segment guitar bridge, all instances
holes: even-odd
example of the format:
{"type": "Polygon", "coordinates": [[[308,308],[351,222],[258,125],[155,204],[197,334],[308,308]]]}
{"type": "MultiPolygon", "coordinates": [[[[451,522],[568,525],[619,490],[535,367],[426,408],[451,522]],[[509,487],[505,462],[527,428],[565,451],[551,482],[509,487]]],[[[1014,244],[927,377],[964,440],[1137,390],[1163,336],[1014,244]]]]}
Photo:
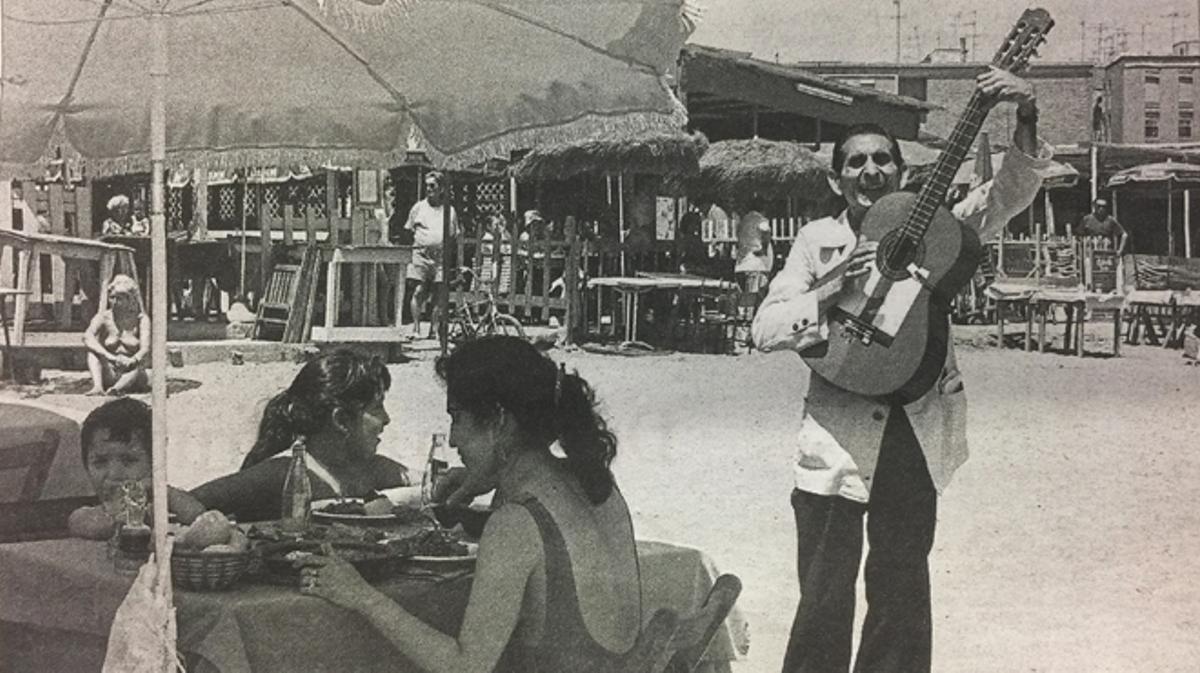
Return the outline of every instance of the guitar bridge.
{"type": "Polygon", "coordinates": [[[864,346],[870,346],[876,343],[888,348],[892,343],[894,339],[886,333],[881,331],[869,322],[858,316],[852,314],[836,306],[829,309],[829,318],[842,326],[842,335],[849,341],[857,341],[864,346]]]}

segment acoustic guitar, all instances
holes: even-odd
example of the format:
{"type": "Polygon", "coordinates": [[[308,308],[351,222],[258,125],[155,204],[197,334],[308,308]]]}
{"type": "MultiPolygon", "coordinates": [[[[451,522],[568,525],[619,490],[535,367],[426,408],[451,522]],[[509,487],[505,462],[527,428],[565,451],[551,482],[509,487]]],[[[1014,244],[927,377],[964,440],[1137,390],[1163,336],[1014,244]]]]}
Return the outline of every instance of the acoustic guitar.
{"type": "MultiPolygon", "coordinates": [[[[985,95],[975,90],[928,179],[917,194],[898,192],[883,197],[867,211],[861,230],[862,238],[878,242],[876,260],[869,273],[848,282],[840,289],[827,281],[844,272],[844,264],[824,277],[813,289],[823,300],[835,292],[840,293],[826,313],[830,338],[799,353],[812,371],[837,386],[862,395],[906,403],[918,399],[936,383],[944,364],[949,342],[949,314],[951,300],[972,277],[982,258],[983,248],[975,232],[958,221],[943,205],[952,180],[967,154],[992,104],[985,95]]],[[[996,67],[1014,73],[1024,69],[1054,23],[1045,9],[1026,9],[990,62],[996,67]]]]}

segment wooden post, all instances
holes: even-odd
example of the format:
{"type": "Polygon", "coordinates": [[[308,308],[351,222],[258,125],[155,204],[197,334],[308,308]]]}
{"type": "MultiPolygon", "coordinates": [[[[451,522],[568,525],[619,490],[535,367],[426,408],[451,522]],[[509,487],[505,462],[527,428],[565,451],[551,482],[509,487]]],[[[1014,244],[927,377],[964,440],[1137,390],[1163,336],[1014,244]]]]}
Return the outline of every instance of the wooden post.
{"type": "Polygon", "coordinates": [[[28,249],[20,249],[17,253],[17,287],[18,293],[15,298],[15,306],[13,320],[14,329],[13,334],[14,345],[24,345],[25,325],[28,314],[28,307],[30,296],[30,289],[31,266],[37,263],[38,258],[36,244],[28,249]]]}
{"type": "Polygon", "coordinates": [[[1046,228],[1046,232],[1048,236],[1052,237],[1056,235],[1056,228],[1055,213],[1050,195],[1050,190],[1043,188],[1046,228]]]}
{"type": "MultiPolygon", "coordinates": [[[[68,278],[66,258],[53,254],[50,258],[51,278],[51,294],[58,325],[65,331],[69,331],[72,298],[67,288],[68,278]]],[[[49,185],[47,192],[48,218],[50,225],[49,233],[57,235],[66,235],[64,188],[61,183],[56,182],[49,185]]]]}
{"type": "Polygon", "coordinates": [[[1093,204],[1098,196],[1098,149],[1095,143],[1092,143],[1090,150],[1090,199],[1093,204]]]}
{"type": "MultiPolygon", "coordinates": [[[[452,225],[454,212],[452,180],[450,172],[444,172],[441,186],[443,191],[443,239],[441,264],[443,273],[442,287],[438,288],[436,282],[433,289],[437,294],[435,299],[440,317],[437,327],[441,354],[446,355],[448,350],[449,300],[448,284],[451,278],[452,250],[450,246],[454,232],[452,225]]],[[[415,322],[419,321],[419,316],[413,316],[415,322]]]]}
{"type": "Polygon", "coordinates": [[[1174,257],[1175,253],[1175,241],[1173,221],[1173,197],[1172,180],[1168,177],[1167,184],[1167,205],[1168,249],[1168,257],[1174,257]]]}
{"type": "MultiPolygon", "coordinates": [[[[350,306],[352,325],[362,325],[364,320],[364,300],[363,284],[364,266],[360,264],[347,264],[350,276],[350,293],[351,299],[350,306]]],[[[362,209],[357,207],[357,203],[352,201],[351,214],[351,238],[350,243],[353,247],[365,244],[365,224],[362,209]]]]}
{"type": "Polygon", "coordinates": [[[1040,286],[1040,281],[1042,277],[1042,252],[1041,229],[1041,223],[1036,220],[1032,203],[1029,208],[1030,230],[1034,237],[1034,250],[1035,262],[1034,266],[1035,280],[1036,284],[1040,286]]]}
{"type": "MultiPolygon", "coordinates": [[[[13,220],[12,181],[5,179],[0,179],[0,230],[10,231],[13,227],[13,220]]],[[[15,257],[16,251],[11,248],[0,248],[0,284],[6,284],[12,282],[13,274],[13,265],[16,261],[15,257]]]]}
{"type": "Polygon", "coordinates": [[[281,188],[280,200],[283,219],[283,244],[286,249],[290,249],[293,244],[295,223],[294,210],[291,204],[287,202],[282,198],[283,194],[283,188],[281,188]]]}
{"type": "Polygon", "coordinates": [[[1183,193],[1183,212],[1184,234],[1184,244],[1185,248],[1184,253],[1185,258],[1190,258],[1192,255],[1190,217],[1190,189],[1185,189],[1183,193]]]}
{"type": "Polygon", "coordinates": [[[202,166],[195,169],[192,193],[193,211],[192,215],[193,225],[193,239],[198,240],[206,240],[208,236],[208,211],[209,207],[208,200],[209,195],[208,180],[208,171],[207,167],[202,166]]]}
{"type": "Polygon", "coordinates": [[[263,192],[264,186],[261,181],[256,183],[254,192],[255,198],[255,209],[258,219],[261,239],[260,246],[260,268],[258,288],[255,292],[255,307],[261,302],[263,294],[269,285],[269,281],[273,270],[273,243],[271,237],[271,227],[265,215],[263,207],[264,196],[263,192]]]}
{"type": "Polygon", "coordinates": [[[583,314],[581,302],[582,297],[578,286],[580,255],[579,239],[576,220],[572,215],[565,219],[564,227],[567,246],[564,270],[564,297],[566,301],[566,313],[564,322],[565,330],[565,345],[574,343],[575,333],[579,329],[580,318],[583,314]]]}
{"type": "Polygon", "coordinates": [[[337,246],[340,242],[338,238],[338,225],[339,213],[337,193],[337,172],[329,167],[325,172],[326,187],[325,192],[325,202],[328,226],[327,244],[332,247],[337,246]]]}
{"type": "Polygon", "coordinates": [[[619,241],[621,245],[620,258],[620,276],[626,275],[626,254],[624,246],[626,236],[625,233],[625,205],[623,181],[624,172],[618,174],[617,179],[617,189],[618,211],[619,241]]]}

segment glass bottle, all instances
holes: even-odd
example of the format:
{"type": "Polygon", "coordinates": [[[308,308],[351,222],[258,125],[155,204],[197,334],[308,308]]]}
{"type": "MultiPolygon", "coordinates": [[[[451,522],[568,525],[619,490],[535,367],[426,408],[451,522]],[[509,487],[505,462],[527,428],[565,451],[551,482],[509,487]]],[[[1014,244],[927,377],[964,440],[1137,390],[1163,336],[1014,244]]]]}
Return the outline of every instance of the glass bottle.
{"type": "Polygon", "coordinates": [[[433,498],[438,480],[449,470],[448,448],[445,433],[433,433],[430,450],[422,479],[422,489],[421,493],[423,505],[428,506],[433,504],[433,498]]]}
{"type": "Polygon", "coordinates": [[[306,447],[304,439],[300,437],[295,440],[291,447],[292,458],[284,484],[282,495],[281,527],[288,531],[297,532],[307,529],[309,522],[312,493],[312,486],[308,474],[306,462],[306,447]]]}

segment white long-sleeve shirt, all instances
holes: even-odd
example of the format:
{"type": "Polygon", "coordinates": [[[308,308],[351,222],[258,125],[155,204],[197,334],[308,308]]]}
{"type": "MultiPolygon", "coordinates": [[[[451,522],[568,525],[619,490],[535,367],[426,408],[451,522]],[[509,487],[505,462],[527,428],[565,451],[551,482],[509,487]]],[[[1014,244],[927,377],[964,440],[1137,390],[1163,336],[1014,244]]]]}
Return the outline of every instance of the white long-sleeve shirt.
{"type": "MultiPolygon", "coordinates": [[[[799,490],[824,495],[838,495],[860,502],[867,502],[889,409],[886,403],[840,389],[813,372],[805,402],[794,467],[795,485],[799,490]]],[[[804,225],[797,235],[784,268],[773,280],[752,324],[753,341],[762,351],[799,351],[828,338],[828,323],[818,310],[818,297],[810,288],[851,254],[859,241],[844,212],[837,217],[824,218],[804,225]]],[[[967,458],[965,397],[952,343],[937,384],[919,399],[904,407],[925,455],[930,474],[939,492],[949,483],[953,473],[967,458]]],[[[1037,158],[1011,148],[994,180],[976,189],[954,208],[954,215],[968,225],[978,229],[982,241],[990,241],[1017,214],[1033,201],[1043,181],[1036,171],[1049,164],[1050,150],[1044,145],[1037,158]]]]}

